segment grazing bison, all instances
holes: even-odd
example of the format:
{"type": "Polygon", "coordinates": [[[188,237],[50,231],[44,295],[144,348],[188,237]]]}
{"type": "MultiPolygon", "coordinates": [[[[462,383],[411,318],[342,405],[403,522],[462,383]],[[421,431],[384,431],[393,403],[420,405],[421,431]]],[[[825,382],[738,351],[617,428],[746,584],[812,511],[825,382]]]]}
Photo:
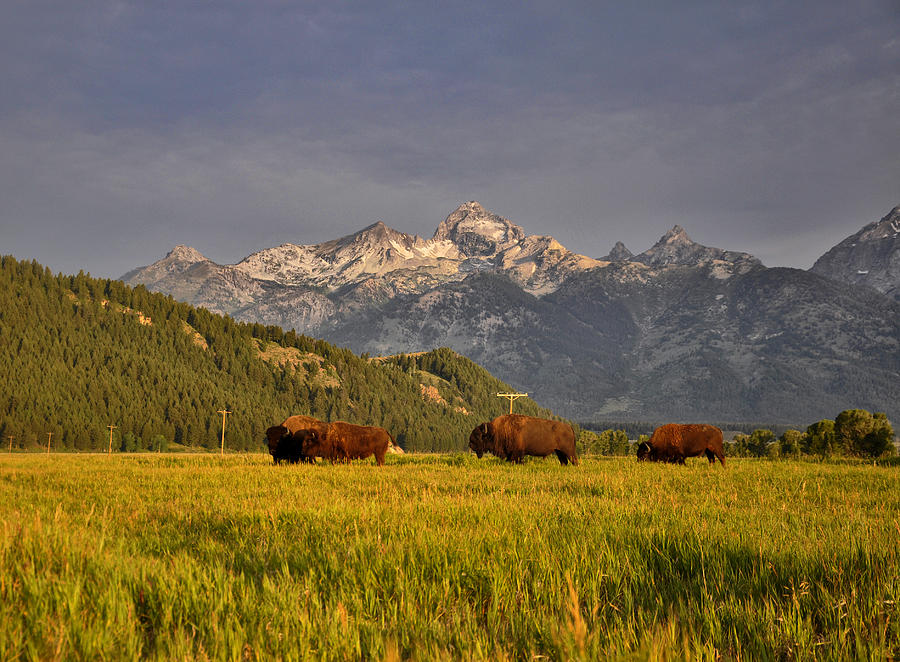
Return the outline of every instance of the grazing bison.
{"type": "Polygon", "coordinates": [[[297,415],[289,417],[279,425],[272,426],[266,430],[266,439],[269,450],[275,464],[285,461],[292,463],[303,462],[314,462],[313,458],[304,455],[302,451],[302,439],[297,436],[299,432],[309,429],[324,429],[327,425],[319,420],[308,416],[297,415]]]}
{"type": "Polygon", "coordinates": [[[393,443],[391,435],[383,428],[371,426],[362,426],[339,421],[327,424],[324,428],[310,428],[299,432],[294,436],[300,440],[303,455],[310,458],[321,457],[334,463],[366,458],[374,454],[378,466],[384,465],[386,452],[393,443]]]}
{"type": "Polygon", "coordinates": [[[666,424],[655,429],[649,441],[641,443],[637,450],[638,461],[648,460],[684,464],[685,458],[706,455],[710,463],[714,463],[716,457],[725,466],[722,431],[718,427],[704,424],[666,424]]]}
{"type": "Polygon", "coordinates": [[[469,446],[480,459],[486,451],[510,462],[521,463],[525,455],[544,457],[554,452],[563,466],[569,463],[578,464],[574,430],[568,423],[515,414],[511,414],[498,417],[475,428],[470,435],[469,446]]]}

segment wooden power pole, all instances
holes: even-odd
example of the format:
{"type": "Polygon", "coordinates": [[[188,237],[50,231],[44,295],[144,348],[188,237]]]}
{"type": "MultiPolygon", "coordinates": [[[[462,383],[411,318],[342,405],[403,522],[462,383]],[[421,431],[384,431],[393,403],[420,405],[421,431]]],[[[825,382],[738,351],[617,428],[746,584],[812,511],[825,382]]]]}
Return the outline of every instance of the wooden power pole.
{"type": "Polygon", "coordinates": [[[12,443],[15,437],[12,435],[8,435],[9,445],[9,453],[11,453],[12,449],[12,443]]]}
{"type": "Polygon", "coordinates": [[[224,456],[224,444],[225,426],[226,416],[232,412],[228,410],[218,410],[217,414],[218,413],[222,414],[223,420],[222,424],[221,443],[221,455],[224,456]]]}
{"type": "Polygon", "coordinates": [[[49,433],[48,434],[48,440],[47,453],[49,454],[50,452],[52,435],[53,433],[51,432],[49,433]]]}
{"type": "Polygon", "coordinates": [[[111,455],[112,446],[113,430],[118,428],[117,427],[117,426],[112,425],[108,425],[109,431],[110,431],[109,442],[108,455],[111,455]]]}
{"type": "Polygon", "coordinates": [[[507,398],[510,404],[509,409],[509,413],[512,414],[513,412],[513,402],[517,399],[522,397],[526,397],[529,395],[526,393],[497,393],[497,396],[500,397],[507,398]]]}

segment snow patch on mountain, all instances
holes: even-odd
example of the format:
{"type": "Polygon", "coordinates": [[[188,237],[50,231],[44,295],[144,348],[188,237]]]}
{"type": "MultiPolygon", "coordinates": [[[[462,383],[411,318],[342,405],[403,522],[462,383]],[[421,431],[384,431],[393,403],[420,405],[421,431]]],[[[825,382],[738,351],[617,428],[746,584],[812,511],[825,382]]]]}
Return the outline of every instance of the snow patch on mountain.
{"type": "Polygon", "coordinates": [[[900,301],[900,206],[896,206],[879,221],[868,224],[855,234],[844,239],[818,259],[810,270],[815,273],[839,281],[871,287],[895,299],[900,301]]]}

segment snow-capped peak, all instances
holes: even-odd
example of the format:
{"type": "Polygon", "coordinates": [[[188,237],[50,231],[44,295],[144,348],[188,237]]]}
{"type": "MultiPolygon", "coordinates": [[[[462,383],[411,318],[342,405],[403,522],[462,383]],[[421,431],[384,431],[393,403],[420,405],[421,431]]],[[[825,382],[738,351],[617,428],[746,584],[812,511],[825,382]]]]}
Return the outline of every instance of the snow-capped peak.
{"type": "MultiPolygon", "coordinates": [[[[459,205],[438,227],[432,239],[427,240],[392,229],[383,222],[378,221],[355,233],[315,245],[284,244],[253,253],[237,264],[220,267],[254,279],[291,287],[320,287],[332,290],[358,284],[369,279],[389,279],[392,287],[400,291],[409,291],[449,281],[462,280],[474,270],[494,270],[507,274],[529,291],[542,293],[554,290],[568,274],[598,266],[598,261],[571,252],[550,236],[526,236],[522,228],[486,209],[475,200],[459,205]]],[[[206,259],[192,248],[180,246],[155,265],[173,263],[172,268],[185,269],[190,263],[206,259]]]]}
{"type": "Polygon", "coordinates": [[[478,201],[470,201],[461,205],[449,215],[437,228],[433,236],[433,240],[448,240],[457,245],[461,253],[470,257],[489,257],[525,238],[524,230],[508,220],[488,211],[478,201]]]}

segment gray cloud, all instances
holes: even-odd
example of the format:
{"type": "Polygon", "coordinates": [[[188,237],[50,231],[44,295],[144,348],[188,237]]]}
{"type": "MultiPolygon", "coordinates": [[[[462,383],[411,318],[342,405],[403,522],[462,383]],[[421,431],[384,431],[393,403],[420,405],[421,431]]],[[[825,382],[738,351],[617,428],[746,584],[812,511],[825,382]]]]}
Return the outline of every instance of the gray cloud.
{"type": "Polygon", "coordinates": [[[750,3],[696,3],[677,8],[586,3],[471,3],[427,11],[391,3],[305,5],[217,3],[162,9],[141,3],[97,3],[77,6],[22,3],[0,29],[0,81],[5,89],[0,108],[0,252],[41,259],[54,269],[113,276],[158,258],[175,243],[189,243],[219,262],[236,261],[250,251],[288,241],[310,243],[350,233],[379,218],[401,230],[427,235],[456,204],[473,198],[535,233],[552,234],[575,250],[599,257],[620,239],[637,253],[678,222],[699,242],[755,253],[768,264],[806,267],[830,246],[900,202],[900,89],[898,15],[891,3],[791,3],[789,7],[750,3]]]}

